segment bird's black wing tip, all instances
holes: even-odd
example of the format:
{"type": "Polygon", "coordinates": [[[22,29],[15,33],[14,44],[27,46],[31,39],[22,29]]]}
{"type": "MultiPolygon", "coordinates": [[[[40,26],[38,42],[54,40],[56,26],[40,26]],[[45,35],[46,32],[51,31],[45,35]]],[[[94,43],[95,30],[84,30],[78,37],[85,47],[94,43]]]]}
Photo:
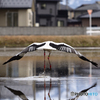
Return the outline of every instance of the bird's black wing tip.
{"type": "Polygon", "coordinates": [[[95,83],[94,84],[93,86],[95,86],[93,87],[97,86],[97,82],[95,83]]]}
{"type": "Polygon", "coordinates": [[[8,63],[10,61],[7,61],[2,64],[3,65],[4,65],[8,63]]]}
{"type": "Polygon", "coordinates": [[[98,67],[98,64],[95,62],[91,61],[91,62],[94,66],[98,67]]]}
{"type": "Polygon", "coordinates": [[[5,88],[9,88],[5,85],[4,86],[5,88]]]}
{"type": "Polygon", "coordinates": [[[7,62],[5,62],[1,65],[5,65],[7,62]]]}

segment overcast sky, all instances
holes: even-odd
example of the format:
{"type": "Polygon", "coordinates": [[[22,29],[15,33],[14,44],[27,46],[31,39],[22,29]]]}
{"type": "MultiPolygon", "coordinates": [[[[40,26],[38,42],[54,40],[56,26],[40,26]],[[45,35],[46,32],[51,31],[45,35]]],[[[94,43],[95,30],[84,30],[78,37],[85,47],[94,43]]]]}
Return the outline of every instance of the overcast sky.
{"type": "MultiPolygon", "coordinates": [[[[95,1],[100,1],[100,0],[68,0],[69,4],[68,5],[73,8],[75,8],[83,4],[89,4],[97,2],[95,1]]],[[[66,5],[66,0],[62,0],[64,5],[65,3],[66,5]]]]}

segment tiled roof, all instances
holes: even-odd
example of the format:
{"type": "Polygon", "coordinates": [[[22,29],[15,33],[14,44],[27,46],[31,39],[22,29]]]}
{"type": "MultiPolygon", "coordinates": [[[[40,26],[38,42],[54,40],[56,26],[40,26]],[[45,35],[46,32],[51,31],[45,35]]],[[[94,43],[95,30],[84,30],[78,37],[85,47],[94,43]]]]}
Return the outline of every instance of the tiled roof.
{"type": "Polygon", "coordinates": [[[66,5],[60,4],[59,5],[58,11],[59,10],[74,10],[72,8],[66,5]]]}
{"type": "MultiPolygon", "coordinates": [[[[100,18],[100,11],[97,11],[95,12],[92,13],[92,18],[100,18]]],[[[89,14],[84,14],[86,15],[82,15],[78,18],[89,18],[89,14]]]]}
{"type": "Polygon", "coordinates": [[[32,6],[32,1],[34,0],[0,0],[0,8],[31,8],[32,6]]]}
{"type": "Polygon", "coordinates": [[[68,19],[68,23],[72,23],[73,22],[74,23],[81,22],[80,19],[68,19]]]}
{"type": "Polygon", "coordinates": [[[86,10],[90,9],[95,10],[100,10],[100,4],[96,3],[92,4],[81,5],[80,7],[79,7],[74,10],[86,10]]]}

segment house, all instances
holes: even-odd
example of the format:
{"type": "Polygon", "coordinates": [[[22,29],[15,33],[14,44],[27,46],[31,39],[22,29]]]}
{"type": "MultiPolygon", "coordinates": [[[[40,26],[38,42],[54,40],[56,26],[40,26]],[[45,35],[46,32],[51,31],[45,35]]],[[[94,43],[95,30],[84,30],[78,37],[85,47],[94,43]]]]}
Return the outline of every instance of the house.
{"type": "MultiPolygon", "coordinates": [[[[92,22],[92,27],[95,27],[100,26],[100,11],[96,11],[92,13],[91,15],[92,17],[91,16],[92,22]]],[[[85,14],[78,17],[81,19],[82,26],[88,27],[89,25],[89,14],[85,14]]]]}
{"type": "Polygon", "coordinates": [[[57,18],[56,15],[57,17],[57,13],[58,3],[61,1],[59,0],[36,0],[36,22],[39,23],[39,26],[57,26],[57,18]]]}
{"type": "MultiPolygon", "coordinates": [[[[58,14],[57,18],[59,21],[57,22],[62,21],[63,21],[64,25],[63,23],[63,26],[68,26],[68,24],[69,26],[68,21],[74,17],[73,9],[67,5],[64,5],[59,3],[58,10],[58,14]],[[59,17],[60,15],[60,19],[59,17]],[[60,12],[62,13],[59,13],[60,12]]],[[[59,24],[58,25],[59,27],[59,24]]]]}
{"type": "Polygon", "coordinates": [[[92,4],[85,4],[80,6],[74,10],[74,18],[76,18],[81,15],[84,14],[88,14],[87,11],[88,10],[90,9],[94,11],[100,10],[100,5],[99,1],[97,2],[96,2],[92,4]]]}
{"type": "MultiPolygon", "coordinates": [[[[97,2],[96,2],[92,4],[88,4],[82,5],[74,10],[74,19],[78,21],[76,21],[78,24],[79,20],[81,22],[77,25],[80,26],[81,23],[81,26],[88,27],[89,25],[89,16],[87,10],[91,9],[92,11],[92,26],[100,26],[99,22],[100,18],[100,1],[99,1],[97,2]]],[[[75,24],[75,23],[74,22],[74,24],[75,24]]]]}
{"type": "Polygon", "coordinates": [[[19,26],[33,26],[35,23],[35,11],[34,2],[36,1],[32,0],[0,0],[0,26],[16,27],[19,26]]]}
{"type": "Polygon", "coordinates": [[[74,13],[72,8],[67,5],[64,5],[59,3],[58,11],[59,10],[67,10],[68,14],[68,19],[72,19],[74,17],[74,13]]]}
{"type": "Polygon", "coordinates": [[[68,11],[66,12],[68,17],[65,18],[67,18],[66,21],[66,26],[68,27],[81,26],[81,22],[80,19],[74,19],[74,9],[73,9],[67,5],[65,5],[59,4],[59,10],[61,11],[65,10],[63,11],[68,11]]]}
{"type": "MultiPolygon", "coordinates": [[[[36,21],[39,25],[40,26],[67,26],[67,21],[69,16],[70,17],[69,15],[68,17],[68,12],[67,7],[68,6],[60,4],[60,1],[62,0],[36,0],[36,21]]],[[[72,8],[68,7],[69,10],[72,10],[70,9],[72,8]]]]}
{"type": "Polygon", "coordinates": [[[68,13],[67,6],[59,3],[58,5],[57,12],[57,26],[60,27],[67,26],[68,17],[68,13]]]}

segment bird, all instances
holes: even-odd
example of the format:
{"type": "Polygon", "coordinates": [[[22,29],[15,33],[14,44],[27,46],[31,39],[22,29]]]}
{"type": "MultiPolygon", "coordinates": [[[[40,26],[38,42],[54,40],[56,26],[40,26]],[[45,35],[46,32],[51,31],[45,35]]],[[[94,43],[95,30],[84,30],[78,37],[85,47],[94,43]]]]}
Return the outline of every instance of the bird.
{"type": "MultiPolygon", "coordinates": [[[[70,100],[76,100],[80,97],[78,96],[81,96],[81,94],[84,94],[90,89],[97,86],[97,82],[95,83],[91,86],[88,88],[83,90],[78,93],[77,94],[75,98],[69,99],[70,100]]],[[[87,93],[87,95],[88,95],[88,94],[87,93]]]]}
{"type": "MultiPolygon", "coordinates": [[[[51,51],[56,51],[56,50],[68,53],[72,53],[77,55],[79,58],[83,60],[91,63],[95,66],[98,67],[98,64],[97,63],[92,61],[88,59],[79,52],[76,50],[75,49],[75,48],[65,43],[58,43],[51,41],[47,41],[39,43],[35,42],[31,44],[25,48],[20,52],[14,56],[10,58],[10,59],[3,63],[3,65],[4,65],[14,60],[19,60],[28,52],[30,52],[38,50],[43,50],[44,52],[44,73],[45,71],[45,66],[46,68],[45,63],[45,51],[48,51],[49,52],[48,59],[48,61],[51,53],[51,51]]],[[[51,64],[49,61],[50,67],[51,70],[51,64]]]]}
{"type": "Polygon", "coordinates": [[[19,96],[22,100],[29,100],[25,95],[25,94],[18,90],[13,89],[7,86],[3,86],[6,88],[10,91],[15,95],[19,96]]]}

